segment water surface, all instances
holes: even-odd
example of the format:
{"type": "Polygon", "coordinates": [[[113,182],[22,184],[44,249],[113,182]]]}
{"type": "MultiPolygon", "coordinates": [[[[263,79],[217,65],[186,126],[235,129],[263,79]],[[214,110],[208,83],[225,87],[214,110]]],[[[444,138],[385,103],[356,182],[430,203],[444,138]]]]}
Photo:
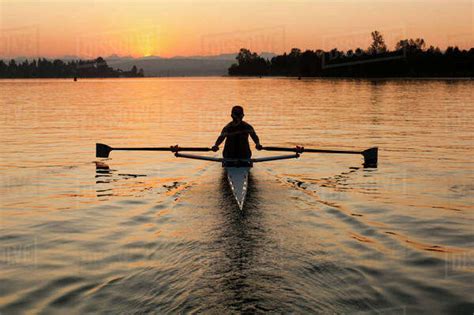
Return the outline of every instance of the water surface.
{"type": "MultiPolygon", "coordinates": [[[[1,314],[66,312],[71,313],[265,312],[370,313],[408,314],[457,313],[473,314],[473,191],[473,81],[427,80],[296,80],[292,79],[180,78],[174,79],[36,80],[0,81],[0,310],[1,314]],[[264,145],[296,146],[357,150],[379,145],[379,168],[363,168],[360,156],[305,154],[298,160],[277,161],[253,167],[250,191],[244,211],[240,212],[227,186],[221,165],[175,158],[171,153],[141,152],[113,152],[109,160],[94,158],[96,141],[115,146],[211,146],[226,123],[233,104],[244,105],[247,121],[255,127],[264,145]]],[[[254,157],[269,154],[254,151],[254,157]]]]}

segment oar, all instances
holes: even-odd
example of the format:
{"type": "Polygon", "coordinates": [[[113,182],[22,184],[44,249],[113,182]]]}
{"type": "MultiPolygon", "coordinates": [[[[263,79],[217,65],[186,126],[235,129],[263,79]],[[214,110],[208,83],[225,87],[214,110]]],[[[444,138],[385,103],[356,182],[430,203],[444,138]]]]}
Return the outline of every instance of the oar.
{"type": "Polygon", "coordinates": [[[277,147],[263,147],[262,150],[271,151],[285,151],[301,153],[305,152],[314,153],[324,153],[347,154],[362,154],[364,158],[364,166],[369,167],[373,167],[377,166],[378,160],[378,147],[370,148],[362,151],[340,150],[315,149],[305,148],[301,146],[297,146],[293,148],[277,147]]]}
{"type": "Polygon", "coordinates": [[[124,147],[120,148],[114,148],[102,143],[96,143],[96,157],[101,158],[108,158],[110,153],[112,150],[131,151],[167,151],[171,152],[186,151],[211,151],[211,148],[203,147],[179,147],[178,145],[167,147],[134,147],[128,148],[124,147]]]}

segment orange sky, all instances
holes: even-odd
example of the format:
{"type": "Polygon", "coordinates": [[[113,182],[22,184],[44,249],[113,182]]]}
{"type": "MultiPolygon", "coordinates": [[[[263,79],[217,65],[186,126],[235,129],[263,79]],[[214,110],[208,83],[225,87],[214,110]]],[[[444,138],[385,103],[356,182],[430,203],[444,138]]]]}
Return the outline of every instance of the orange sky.
{"type": "Polygon", "coordinates": [[[179,55],[210,55],[235,52],[242,46],[259,52],[268,51],[279,53],[298,47],[302,49],[330,49],[335,47],[346,50],[359,47],[366,48],[370,41],[370,32],[376,29],[384,34],[390,49],[399,38],[423,37],[427,43],[444,48],[449,45],[457,45],[463,48],[473,47],[473,2],[469,0],[455,1],[443,0],[400,0],[396,1],[374,0],[361,1],[357,0],[234,0],[230,1],[218,0],[139,0],[135,1],[89,0],[51,0],[47,1],[39,0],[22,1],[12,0],[0,0],[0,57],[37,56],[54,57],[68,55],[76,55],[83,57],[107,56],[113,54],[139,56],[156,55],[168,57],[179,55]]]}

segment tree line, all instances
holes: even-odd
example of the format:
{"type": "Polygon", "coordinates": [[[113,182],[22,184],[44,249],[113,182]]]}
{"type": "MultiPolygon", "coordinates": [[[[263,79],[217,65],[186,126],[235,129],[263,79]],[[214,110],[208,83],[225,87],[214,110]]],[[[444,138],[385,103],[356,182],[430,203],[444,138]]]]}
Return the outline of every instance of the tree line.
{"type": "Polygon", "coordinates": [[[366,49],[358,48],[354,50],[343,51],[335,48],[329,51],[319,50],[307,50],[303,52],[297,48],[293,48],[288,54],[278,55],[269,60],[261,57],[248,49],[242,48],[236,58],[237,62],[228,69],[228,74],[232,76],[285,76],[308,77],[474,77],[474,48],[468,50],[461,50],[457,47],[449,47],[443,52],[437,47],[431,46],[427,48],[423,38],[400,40],[395,46],[394,50],[389,50],[381,33],[375,31],[371,33],[373,43],[366,49]]]}
{"type": "Polygon", "coordinates": [[[143,69],[138,70],[136,66],[133,66],[130,71],[125,71],[118,69],[114,69],[108,65],[106,61],[101,56],[96,59],[90,60],[74,60],[66,62],[58,59],[52,60],[48,60],[44,58],[35,59],[31,61],[26,60],[19,62],[12,59],[7,63],[0,59],[0,78],[99,78],[122,77],[143,77],[144,73],[143,69]]]}

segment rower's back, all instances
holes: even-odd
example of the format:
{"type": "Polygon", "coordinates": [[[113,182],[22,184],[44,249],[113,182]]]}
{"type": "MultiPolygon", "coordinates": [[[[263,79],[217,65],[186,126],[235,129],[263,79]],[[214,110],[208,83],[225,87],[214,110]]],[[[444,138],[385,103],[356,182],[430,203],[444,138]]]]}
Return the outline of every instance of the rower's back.
{"type": "Polygon", "coordinates": [[[255,143],[258,150],[262,148],[258,137],[253,127],[243,120],[244,114],[243,108],[237,105],[233,107],[231,113],[232,121],[225,126],[216,141],[212,149],[215,153],[219,149],[219,145],[225,140],[225,145],[223,153],[223,157],[226,159],[249,159],[252,154],[249,144],[249,135],[255,143]]]}
{"type": "Polygon", "coordinates": [[[243,120],[239,121],[234,120],[229,123],[224,127],[222,131],[222,135],[226,137],[226,140],[223,153],[223,158],[235,158],[246,159],[250,158],[252,154],[249,143],[249,136],[255,133],[254,128],[249,124],[243,120]]]}

